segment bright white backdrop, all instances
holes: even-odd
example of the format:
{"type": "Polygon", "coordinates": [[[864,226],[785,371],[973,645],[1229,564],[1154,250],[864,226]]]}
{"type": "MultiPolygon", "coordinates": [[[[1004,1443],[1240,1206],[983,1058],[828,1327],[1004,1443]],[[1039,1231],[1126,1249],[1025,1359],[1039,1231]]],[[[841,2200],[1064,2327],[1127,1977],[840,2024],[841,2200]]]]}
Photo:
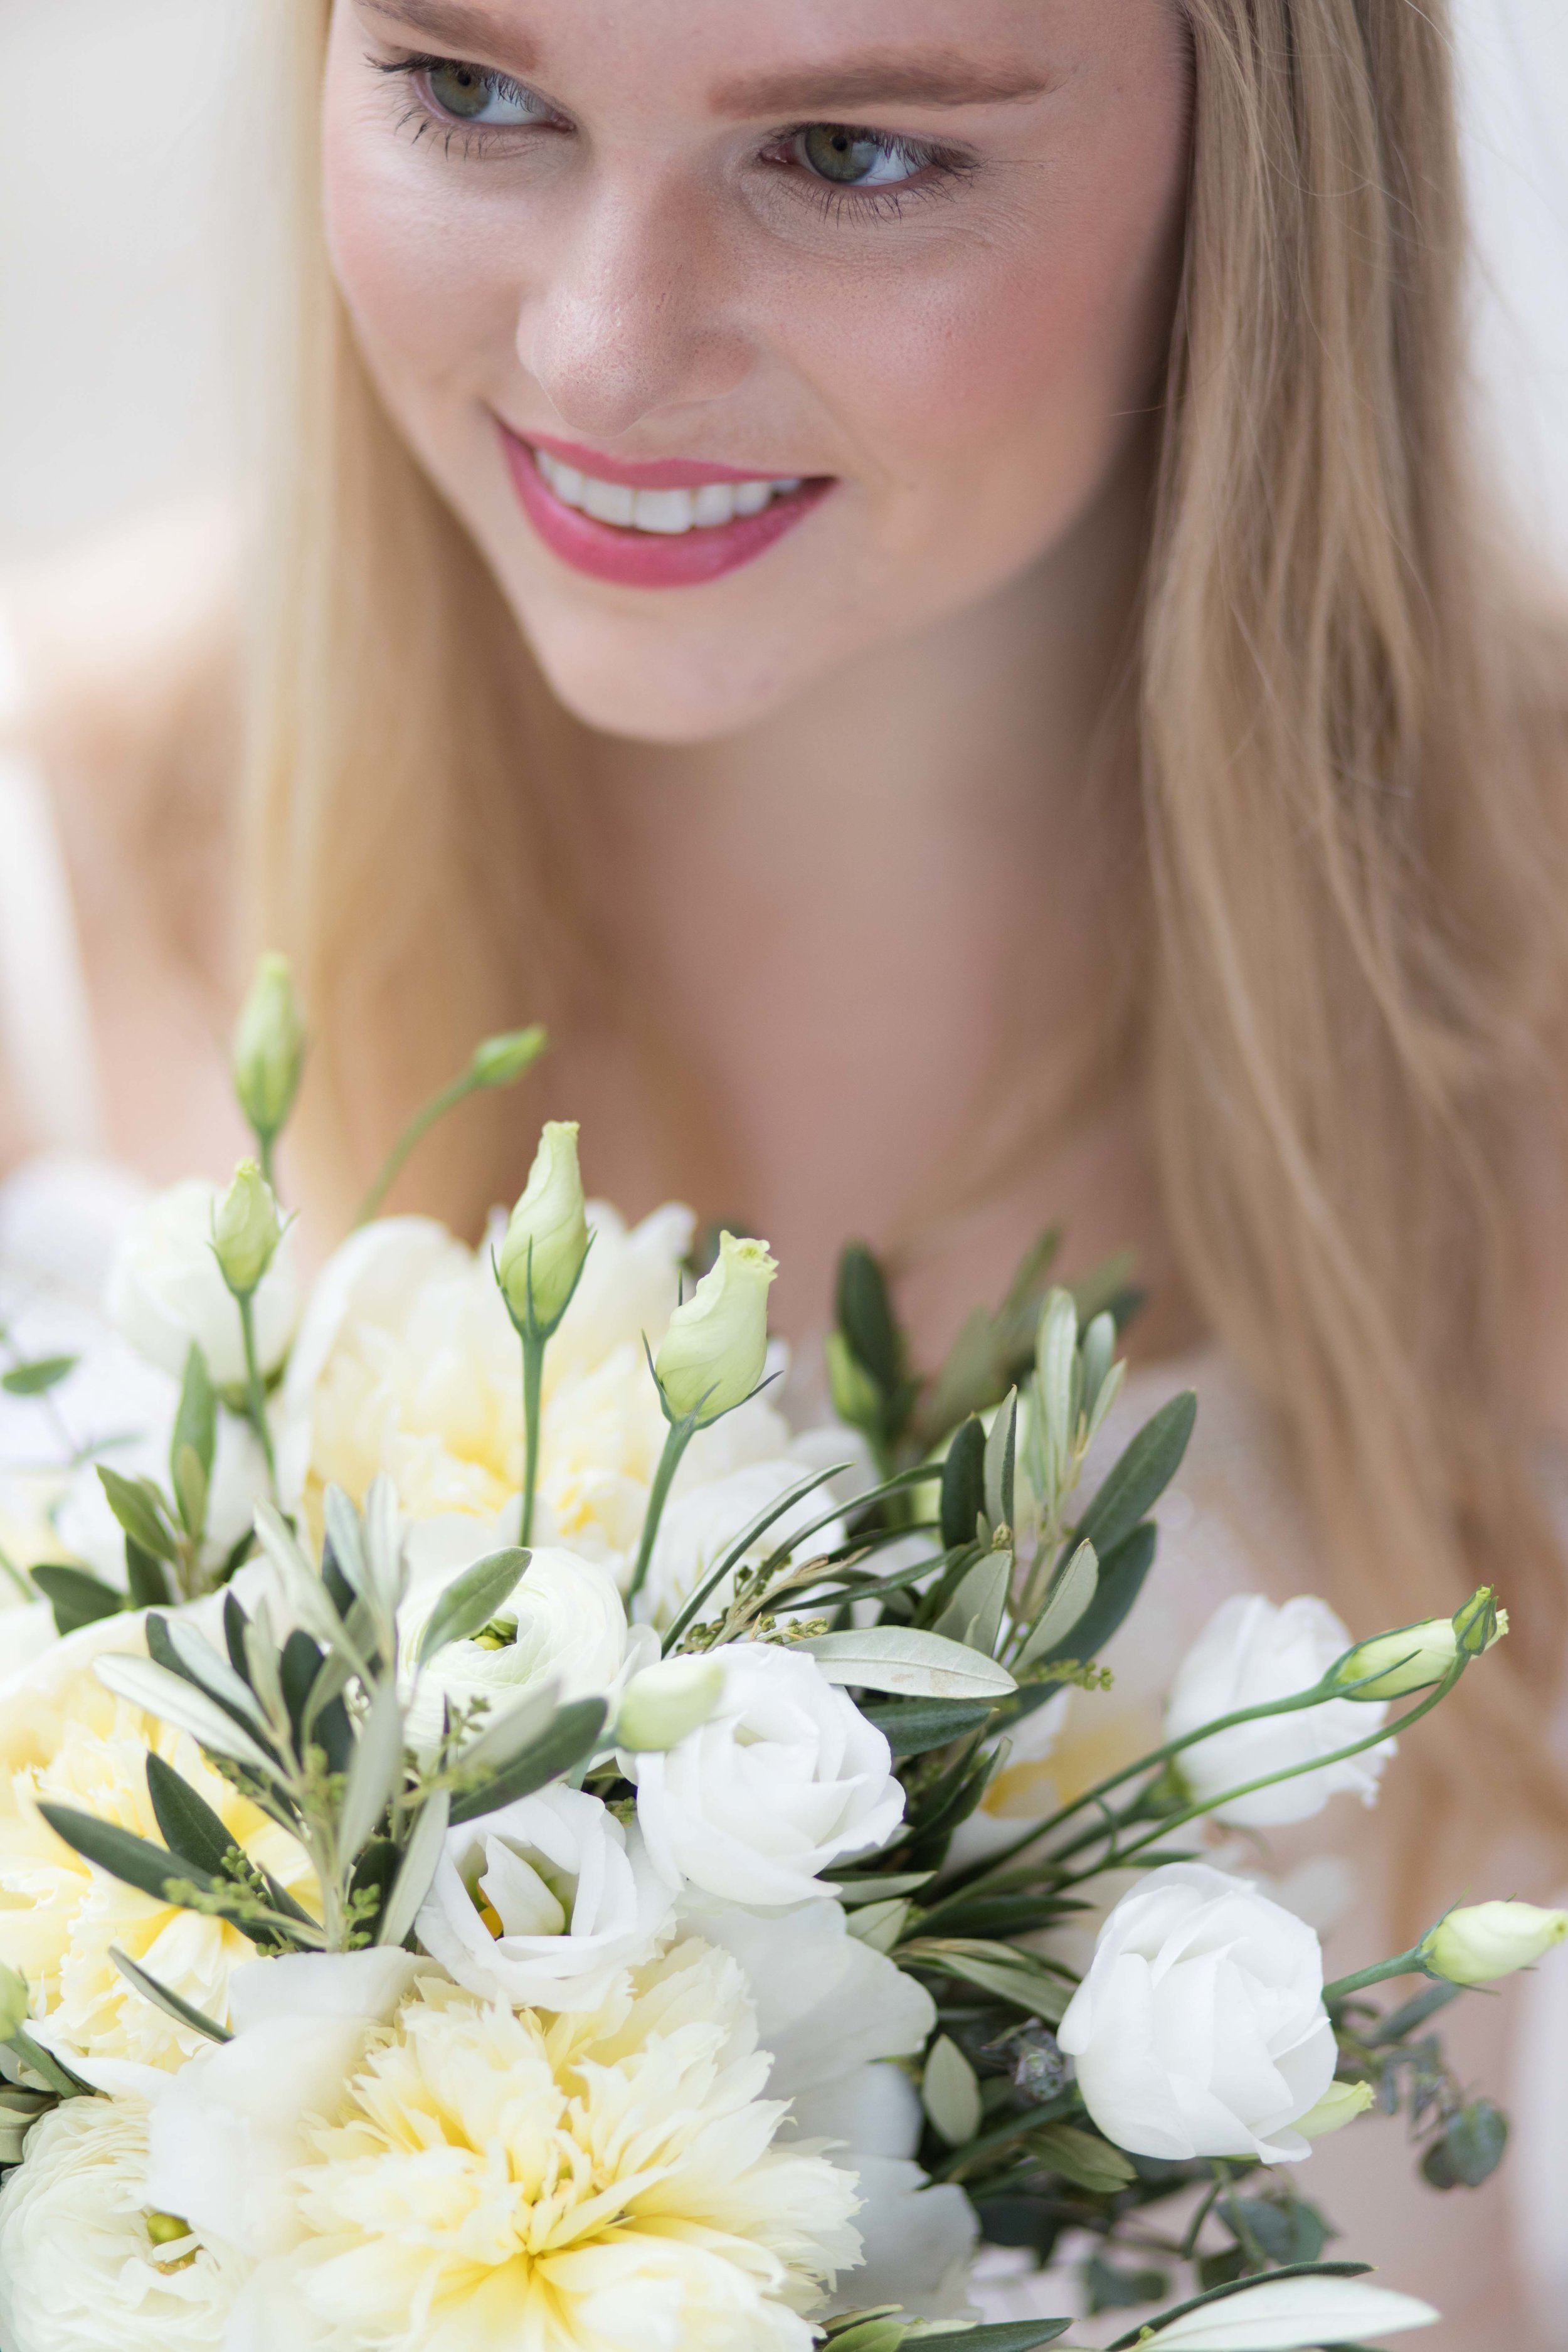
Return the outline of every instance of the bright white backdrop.
{"type": "MultiPolygon", "coordinates": [[[[246,289],[234,256],[235,193],[228,174],[244,96],[235,87],[238,37],[254,12],[281,0],[0,0],[0,64],[7,129],[0,146],[0,557],[24,555],[170,499],[219,489],[234,470],[236,403],[228,359],[246,289]]],[[[1568,557],[1568,0],[1457,0],[1484,280],[1478,296],[1478,359],[1492,405],[1497,449],[1531,526],[1545,543],[1568,557]]]]}

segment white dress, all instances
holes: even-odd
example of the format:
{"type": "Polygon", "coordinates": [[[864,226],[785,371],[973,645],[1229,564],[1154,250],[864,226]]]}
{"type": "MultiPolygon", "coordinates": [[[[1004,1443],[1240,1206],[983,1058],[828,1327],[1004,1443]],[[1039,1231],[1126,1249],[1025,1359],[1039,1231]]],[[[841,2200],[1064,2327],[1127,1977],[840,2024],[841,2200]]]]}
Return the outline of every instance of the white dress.
{"type": "MultiPolygon", "coordinates": [[[[45,779],[24,757],[0,754],[0,1042],[9,1095],[33,1153],[0,1187],[0,1320],[22,1354],[82,1353],[85,1364],[65,1392],[78,1443],[123,1418],[140,1368],[105,1330],[96,1310],[118,1229],[146,1188],[107,1158],[95,1047],[64,862],[45,779]]],[[[1505,2174],[1478,2199],[1415,2187],[1395,2125],[1357,2126],[1312,2159],[1301,2186],[1340,2223],[1345,2241],[1333,2251],[1378,2257],[1386,2284],[1427,2294],[1452,2316],[1422,2339],[1442,2352],[1495,2352],[1497,2281],[1513,2274],[1533,2316],[1510,2322],[1510,2352],[1552,2352],[1568,2342],[1568,1965],[1506,1995],[1528,2063],[1503,2082],[1489,2053],[1484,2081],[1512,2107],[1515,2142],[1505,2174]]],[[[1107,1454],[1178,1388],[1196,1386],[1202,1405],[1190,1456],[1161,1507],[1162,1551],[1128,1637],[1120,1643],[1111,1714],[1141,1716],[1153,1736],[1159,1695],[1176,1659],[1222,1599],[1258,1589],[1279,1600],[1315,1588],[1311,1545],[1278,1460],[1267,1420],[1224,1355],[1212,1350],[1134,1374],[1106,1438],[1107,1454]]],[[[30,1507],[36,1466],[58,1460],[60,1438],[45,1406],[0,1398],[0,1549],[7,1517],[30,1507]]],[[[985,2257],[980,2296],[990,2317],[1068,2309],[1061,2273],[1026,2280],[1005,2254],[985,2257]]],[[[1384,1956],[1373,1894],[1364,1884],[1328,1946],[1334,1973],[1384,1956]]],[[[1319,1864],[1290,1882],[1301,1906],[1326,1927],[1342,1874],[1319,1864]]],[[[1343,1797],[1312,1828],[1322,1857],[1362,1822],[1343,1797]]],[[[1077,2331],[1083,2341],[1110,2340],[1133,2315],[1121,2312],[1077,2331]]],[[[16,1605],[9,1588],[0,1590],[0,1656],[16,1605]]],[[[16,700],[16,673],[0,635],[0,683],[16,700]]],[[[1237,1866],[1273,1870],[1273,1858],[1241,1854],[1237,1866]]]]}

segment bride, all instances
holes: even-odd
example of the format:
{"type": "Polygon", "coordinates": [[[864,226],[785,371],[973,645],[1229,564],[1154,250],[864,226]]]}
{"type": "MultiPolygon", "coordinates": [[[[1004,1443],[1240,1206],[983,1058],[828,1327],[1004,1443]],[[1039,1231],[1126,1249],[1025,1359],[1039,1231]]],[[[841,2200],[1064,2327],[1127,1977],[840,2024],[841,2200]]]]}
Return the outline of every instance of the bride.
{"type": "MultiPolygon", "coordinates": [[[[1204,1433],[1168,1522],[1157,1640],[1180,1644],[1226,1590],[1324,1591],[1357,1633],[1428,1614],[1495,1579],[1516,1633],[1357,1839],[1360,1943],[1376,1905],[1419,1914],[1428,1881],[1546,1896],[1559,1887],[1568,1801],[1550,1756],[1568,1605],[1542,1453],[1568,1418],[1560,1095],[1568,848],[1563,632],[1507,555],[1464,432],[1464,232],[1443,11],[1398,0],[793,0],[786,10],[683,0],[275,0],[271,203],[290,209],[289,307],[269,334],[279,430],[254,534],[161,546],[130,579],[40,585],[14,613],[29,711],[19,740],[64,839],[112,1151],[156,1180],[234,1156],[216,1049],[252,938],[289,950],[318,1033],[299,1185],[330,1234],[400,1122],[483,1033],[543,1017],[559,1049],[523,1102],[472,1105],[417,1163],[402,1196],[468,1230],[515,1184],[541,1115],[583,1118],[595,1188],[635,1213],[674,1192],[768,1234],[783,1263],[780,1318],[799,1342],[826,1325],[836,1246],[858,1230],[886,1252],[927,1359],[1048,1222],[1067,1225],[1071,1272],[1131,1244],[1150,1303],[1135,1331],[1148,1394],[1199,1370],[1204,1433]]],[[[1561,2241],[1510,2245],[1499,2203],[1415,2189],[1377,2229],[1389,2275],[1446,2306],[1433,2346],[1532,2345],[1527,2271],[1563,2265],[1561,2241]]],[[[11,771],[12,895],[47,949],[26,957],[0,1142],[12,1157],[80,1134],[87,1046],[62,1050],[74,982],[39,810],[11,771]]],[[[1320,2201],[1364,2221],[1350,2134],[1317,2161],[1320,2201]]],[[[66,1214],[60,1163],[12,1191],[11,1226],[66,1214]]],[[[1499,2080],[1501,2030],[1477,2003],[1469,2063],[1499,2080]]],[[[1542,2179],[1526,2097],[1518,2188],[1542,2179]]]]}

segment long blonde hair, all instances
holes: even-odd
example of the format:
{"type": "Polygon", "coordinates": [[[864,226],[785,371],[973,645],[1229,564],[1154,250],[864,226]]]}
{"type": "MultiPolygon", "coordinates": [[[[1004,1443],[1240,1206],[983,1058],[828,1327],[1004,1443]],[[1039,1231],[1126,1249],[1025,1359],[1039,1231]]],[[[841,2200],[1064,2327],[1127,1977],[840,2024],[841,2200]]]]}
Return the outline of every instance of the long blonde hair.
{"type": "MultiPolygon", "coordinates": [[[[1568,1591],[1533,1488],[1521,1251],[1530,1104],[1552,1102],[1564,975],[1564,737],[1547,678],[1556,643],[1515,592],[1469,478],[1464,356],[1465,239],[1449,48],[1441,7],[1408,0],[1184,0],[1195,68],[1190,214],[1141,620],[1141,741],[1150,947],[1139,1022],[1171,1220],[1195,1297],[1272,1403],[1335,1562],[1340,1600],[1359,1632],[1448,1609],[1482,1580],[1505,1588],[1517,1638],[1466,1685],[1467,1736],[1425,1752],[1449,1818],[1503,1785],[1561,1819],[1545,1761],[1545,1710],[1562,1663],[1568,1591]]],[[[536,680],[492,580],[382,415],[348,336],[321,249],[314,135],[328,0],[295,0],[287,19],[298,176],[298,406],[282,438],[269,598],[252,698],[254,807],[267,934],[292,947],[317,1016],[339,1147],[362,1164],[479,1032],[565,1005],[594,1018],[595,967],[572,913],[571,846],[545,778],[572,760],[571,728],[536,680]]],[[[439,1182],[459,1223],[511,1187],[521,1143],[501,1105],[453,1138],[439,1182]]]]}

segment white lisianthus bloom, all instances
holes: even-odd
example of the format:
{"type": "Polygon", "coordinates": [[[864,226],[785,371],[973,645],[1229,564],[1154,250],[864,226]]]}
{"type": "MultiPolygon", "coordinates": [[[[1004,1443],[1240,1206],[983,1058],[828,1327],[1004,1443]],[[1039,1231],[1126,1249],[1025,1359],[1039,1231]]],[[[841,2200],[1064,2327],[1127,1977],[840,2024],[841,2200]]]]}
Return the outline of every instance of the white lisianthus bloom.
{"type": "Polygon", "coordinates": [[[67,2102],[44,2116],[29,2134],[25,2160],[0,2189],[0,2342],[15,2352],[220,2352],[235,2295],[247,2267],[229,2251],[181,2235],[167,2216],[154,2215],[148,2186],[147,2111],[139,2101],[83,2098],[67,2102]]]}
{"type": "Polygon", "coordinates": [[[720,1418],[750,1398],[763,1378],[767,1350],[768,1292],[778,1270],[765,1243],[723,1233],[717,1261],[700,1282],[691,1298],[676,1307],[656,1357],[655,1372],[671,1414],[677,1419],[695,1418],[700,1426],[720,1418]]]}
{"type": "Polygon", "coordinates": [[[451,1832],[416,1928],[421,1945],[458,1983],[484,1998],[519,2007],[575,2012],[602,2007],[621,1971],[646,1958],[672,1916],[675,1892],[653,1869],[636,1823],[628,1832],[596,1797],[556,1783],[451,1832]]]}
{"type": "Polygon", "coordinates": [[[1333,2078],[1337,2046],[1322,2000],[1321,1949],[1310,1927],[1243,1882],[1200,1864],[1179,1864],[1155,1870],[1117,1905],[1100,1931],[1092,1962],[1058,2029],[1059,2045],[1077,2060],[1078,2078],[1089,2115],[1108,2138],[1134,2154],[1181,2161],[1204,2157],[1239,2157],[1269,2163],[1301,2160],[1310,2146],[1293,2126],[1319,2105],[1333,2078]]]}
{"type": "MultiPolygon", "coordinates": [[[[176,1380],[182,1379],[192,1341],[200,1344],[215,1383],[225,1388],[243,1385],[247,1373],[238,1306],[227,1288],[213,1249],[214,1216],[225,1194],[203,1180],[187,1180],[146,1202],[132,1215],[112,1266],[105,1302],[109,1318],[134,1349],[176,1380]]],[[[288,1351],[299,1314],[300,1292],[292,1238],[285,1234],[254,1294],[254,1314],[258,1360],[264,1376],[278,1368],[288,1351]]]]}
{"type": "MultiPolygon", "coordinates": [[[[439,1738],[445,1702],[456,1708],[481,1698],[489,1702],[492,1721],[533,1688],[555,1680],[564,1701],[616,1693],[635,1672],[657,1660],[659,1644],[651,1628],[629,1628],[620,1592],[607,1569],[558,1548],[534,1549],[525,1574],[496,1618],[497,1634],[446,1645],[419,1673],[413,1687],[407,1730],[414,1746],[426,1749],[439,1738]]],[[[420,1639],[450,1578],[431,1576],[416,1586],[400,1612],[401,1649],[405,1661],[416,1656],[420,1639]]]]}
{"type": "Polygon", "coordinates": [[[908,2075],[890,2061],[921,2053],[935,2028],[936,2011],[929,1993],[889,1958],[848,1934],[846,1915],[837,1901],[816,1900],[786,1912],[762,1913],[689,1897],[681,1916],[695,1933],[731,1952],[745,1969],[757,2011],[759,2037],[773,2057],[769,2093],[791,2102],[779,2144],[820,2144],[855,2178],[862,2202],[855,2219],[863,2246],[861,2262],[841,2280],[831,2310],[860,2309],[894,2302],[927,2318],[958,2317],[967,2310],[967,2270],[979,2226],[966,2194],[955,2184],[931,2185],[914,2158],[923,2129],[920,2097],[908,2075]]]}
{"type": "MultiPolygon", "coordinates": [[[[809,1466],[798,1459],[776,1458],[749,1464],[697,1486],[683,1486],[679,1478],[660,1524],[645,1583],[634,1605],[638,1616],[665,1630],[747,1527],[807,1475],[809,1466]]],[[[753,1565],[782,1549],[831,1509],[831,1497],[817,1488],[784,1511],[742,1555],[738,1567],[753,1565]]],[[[835,1517],[811,1539],[801,1559],[832,1549],[845,1541],[843,1523],[835,1517]]],[[[733,1595],[733,1573],[722,1580],[701,1611],[705,1619],[720,1615],[733,1595]]]]}
{"type": "MultiPolygon", "coordinates": [[[[324,1487],[335,1482],[360,1501],[377,1475],[391,1476],[401,1510],[414,1523],[416,1574],[419,1525],[458,1519],[458,1549],[467,1559],[516,1539],[523,1453],[521,1353],[486,1248],[473,1253],[429,1219],[405,1217],[375,1222],[353,1236],[326,1265],[310,1297],[284,1383],[279,1471],[286,1505],[301,1509],[318,1536],[324,1487]]],[[[595,1238],[579,1286],[544,1357],[536,1538],[602,1562],[624,1585],[635,1562],[651,1486],[668,1432],[643,1346],[658,1346],[675,1306],[693,1221],[689,1211],[667,1207],[630,1231],[611,1207],[588,1204],[595,1238]]],[[[692,1442],[673,1490],[672,1502],[746,1464],[788,1457],[791,1432],[764,1399],[756,1400],[692,1442]]]]}
{"type": "MultiPolygon", "coordinates": [[[[240,2307],[244,2344],[350,2343],[365,2352],[507,2352],[536,2341],[574,2352],[810,2352],[810,2312],[858,2252],[852,2180],[821,2155],[773,2147],[784,2109],[763,2096],[768,2069],[740,1965],[705,1943],[690,1939],[622,1976],[600,2009],[552,2018],[485,2001],[427,1970],[382,2029],[366,2015],[288,2018],[280,2008],[175,2077],[153,2117],[153,2196],[182,2199],[195,2227],[264,2252],[240,2307]],[[348,2053],[333,2080],[323,2034],[337,2027],[348,2053]]],[[[260,1963],[257,1975],[286,1979],[295,1962],[260,1963]]],[[[361,1990],[340,1978],[350,2009],[361,1990]]]]}
{"type": "Polygon", "coordinates": [[[794,1905],[819,1894],[818,1874],[830,1862],[884,1845],[904,1817],[904,1790],[893,1773],[888,1741],[806,1655],[769,1644],[742,1643],[717,1652],[725,1670],[725,1691],[713,1717],[670,1752],[625,1755],[621,1767],[637,1787],[637,1815],[655,1863],[665,1875],[730,1901],[761,1906],[794,1905]]]}
{"type": "Polygon", "coordinates": [[[497,1259],[497,1274],[518,1324],[526,1323],[531,1307],[537,1326],[548,1328],[559,1319],[582,1267],[590,1240],[578,1161],[577,1124],[547,1121],[525,1190],[513,1209],[497,1259]]]}
{"type": "Polygon", "coordinates": [[[1517,1901],[1493,1901],[1448,1912],[1424,1941],[1420,1950],[1429,1970],[1449,1982],[1478,1987],[1534,1965],[1568,1937],[1568,1909],[1544,1909],[1517,1901]]]}
{"type": "Polygon", "coordinates": [[[98,1656],[141,1650],[142,1620],[122,1616],[103,1621],[68,1637],[0,1693],[0,1959],[27,1979],[35,2020],[46,2026],[51,2045],[87,2060],[102,2058],[173,2067],[204,2045],[200,2034],[177,2023],[134,1991],[110,1957],[117,1945],[190,2003],[222,2024],[227,2015],[229,1976],[253,1955],[255,1947],[225,1921],[174,1908],[96,1870],[59,1839],[37,1811],[39,1798],[93,1814],[154,1843],[163,1843],[145,1780],[149,1751],[173,1765],[223,1821],[237,1843],[309,1908],[315,1881],[300,1846],[211,1769],[194,1741],[109,1692],[92,1671],[98,1656]]]}
{"type": "MultiPolygon", "coordinates": [[[[1278,1607],[1260,1596],[1237,1595],[1223,1601],[1178,1668],[1166,1707],[1165,1738],[1178,1739],[1231,1714],[1316,1687],[1349,1646],[1350,1634],[1333,1612],[1316,1597],[1298,1597],[1278,1607]]],[[[1382,1706],[1331,1699],[1319,1706],[1233,1727],[1183,1751],[1176,1768],[1197,1801],[1206,1802],[1223,1792],[1334,1753],[1375,1731],[1386,1710],[1382,1706]]],[[[1354,1793],[1368,1806],[1376,1801],[1380,1776],[1396,1744],[1392,1740],[1355,1757],[1263,1788],[1214,1808],[1217,1821],[1260,1829],[1312,1818],[1338,1792],[1354,1793]]]]}

